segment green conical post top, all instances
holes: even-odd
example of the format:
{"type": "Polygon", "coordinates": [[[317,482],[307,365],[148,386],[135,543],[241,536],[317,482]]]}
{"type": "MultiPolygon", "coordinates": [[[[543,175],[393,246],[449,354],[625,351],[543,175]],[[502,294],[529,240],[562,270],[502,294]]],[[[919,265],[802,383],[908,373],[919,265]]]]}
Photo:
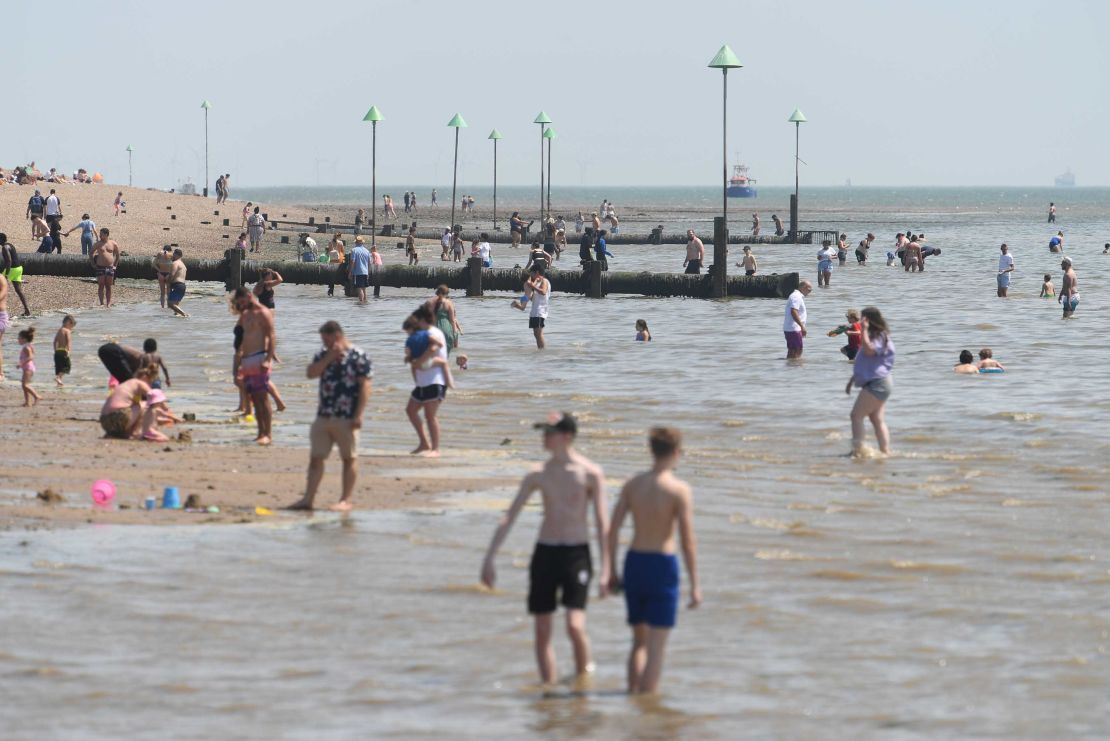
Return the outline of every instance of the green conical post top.
{"type": "Polygon", "coordinates": [[[743,66],[727,44],[722,46],[716,55],[708,65],[708,67],[725,69],[734,68],[740,68],[743,66]]]}
{"type": "Polygon", "coordinates": [[[549,128],[544,131],[543,137],[547,139],[552,139],[556,138],[555,130],[549,128]]]}
{"type": "Polygon", "coordinates": [[[375,105],[370,108],[362,120],[365,122],[378,122],[384,120],[384,117],[380,111],[375,105]]]}
{"type": "Polygon", "coordinates": [[[488,139],[493,140],[498,140],[503,138],[503,136],[497,129],[493,129],[489,135],[488,139]]]}
{"type": "Polygon", "coordinates": [[[551,120],[545,112],[541,111],[534,120],[534,123],[541,124],[548,124],[552,122],[551,120]]]}
{"type": "Polygon", "coordinates": [[[452,119],[448,122],[447,126],[457,128],[462,128],[468,126],[464,119],[461,116],[461,114],[456,113],[452,119]]]}
{"type": "Polygon", "coordinates": [[[199,106],[203,109],[209,109],[213,106],[212,105],[209,101],[205,100],[203,100],[201,106],[199,106]]]}
{"type": "Polygon", "coordinates": [[[131,145],[129,144],[126,148],[125,152],[126,151],[129,152],[129,153],[134,151],[131,145]]]}
{"type": "Polygon", "coordinates": [[[808,120],[804,115],[797,107],[789,118],[787,122],[792,122],[798,124],[802,122],[806,122],[808,120]]]}

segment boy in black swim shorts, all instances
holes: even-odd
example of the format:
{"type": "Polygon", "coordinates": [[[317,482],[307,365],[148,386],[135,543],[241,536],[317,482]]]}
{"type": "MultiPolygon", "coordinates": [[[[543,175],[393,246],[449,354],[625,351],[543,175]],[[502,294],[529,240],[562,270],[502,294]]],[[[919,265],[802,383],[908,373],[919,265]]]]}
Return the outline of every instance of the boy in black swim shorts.
{"type": "Polygon", "coordinates": [[[530,566],[530,584],[527,606],[535,621],[536,658],[541,679],[546,685],[555,683],[557,676],[552,639],[554,614],[560,602],[566,609],[566,629],[573,647],[577,674],[579,678],[593,671],[585,622],[585,610],[589,586],[593,573],[589,547],[588,509],[592,507],[595,515],[600,561],[599,596],[604,597],[608,588],[610,565],[605,545],[608,531],[608,520],[603,470],[575,450],[573,444],[577,431],[577,421],[569,414],[556,414],[535,426],[543,431],[543,444],[551,456],[541,469],[528,474],[522,482],[518,493],[496,529],[482,566],[481,581],[492,589],[496,580],[494,560],[516,518],[534,492],[541,491],[544,507],[543,519],[530,566]]]}

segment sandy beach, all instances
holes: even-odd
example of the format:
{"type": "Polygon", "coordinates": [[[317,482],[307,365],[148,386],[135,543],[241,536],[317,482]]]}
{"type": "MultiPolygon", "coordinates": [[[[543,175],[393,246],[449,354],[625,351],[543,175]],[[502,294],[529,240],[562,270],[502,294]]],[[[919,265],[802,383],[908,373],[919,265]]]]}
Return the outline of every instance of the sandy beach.
{"type": "MultiPolygon", "coordinates": [[[[304,518],[303,514],[280,511],[303,494],[307,451],[278,445],[262,448],[249,443],[233,445],[214,443],[211,431],[227,420],[187,423],[168,429],[172,442],[154,443],[105,439],[96,418],[100,400],[92,393],[53,394],[31,409],[16,409],[18,385],[8,382],[4,416],[20,423],[0,425],[0,448],[20,451],[0,463],[0,530],[93,524],[183,524],[232,523],[304,518]],[[173,485],[185,492],[198,494],[200,507],[218,506],[219,513],[160,509],[163,487],[173,485]],[[114,506],[104,509],[92,506],[90,483],[102,478],[111,479],[118,489],[114,506]],[[156,496],[159,508],[152,512],[143,510],[144,499],[156,496]],[[257,507],[268,509],[272,514],[257,514],[257,507]]],[[[363,455],[354,508],[364,510],[396,509],[425,506],[444,493],[478,491],[504,482],[478,478],[463,480],[436,474],[452,464],[433,460],[420,460],[425,476],[382,474],[383,469],[410,466],[410,458],[363,455]]],[[[335,500],[339,487],[339,464],[333,455],[316,505],[323,510],[335,500]]]]}
{"type": "MultiPolygon", "coordinates": [[[[234,244],[242,230],[244,201],[232,200],[217,207],[214,199],[110,184],[78,185],[39,183],[37,187],[45,197],[53,187],[61,200],[63,235],[88,213],[98,228],[109,228],[123,255],[154,255],[165,243],[179,246],[188,258],[219,258],[234,244]],[[117,192],[122,192],[126,207],[118,217],[114,215],[113,202],[117,192]],[[229,226],[223,226],[223,219],[229,219],[229,226]]],[[[26,276],[24,290],[33,317],[48,312],[97,306],[97,290],[91,271],[88,279],[77,280],[42,276],[26,276]]],[[[22,255],[36,252],[39,240],[32,240],[30,222],[26,217],[27,202],[36,188],[7,184],[0,188],[0,227],[22,255]]],[[[353,222],[355,209],[349,207],[319,208],[258,203],[272,219],[306,222],[311,218],[349,224],[353,222]]],[[[113,289],[113,302],[124,304],[158,299],[156,282],[119,281],[113,289]]],[[[297,232],[283,230],[277,233],[268,231],[263,241],[263,257],[293,258],[297,232]],[[281,237],[289,237],[291,244],[281,244],[281,237]]],[[[430,258],[438,261],[439,243],[420,239],[418,246],[422,261],[430,258]]],[[[63,238],[63,254],[80,254],[80,231],[63,238]]],[[[387,260],[404,258],[392,256],[397,238],[383,238],[378,241],[387,260]]],[[[9,310],[14,316],[23,312],[15,293],[9,299],[9,310]]],[[[320,249],[324,248],[331,234],[312,234],[320,249]]],[[[344,234],[349,249],[354,235],[344,234]]]]}

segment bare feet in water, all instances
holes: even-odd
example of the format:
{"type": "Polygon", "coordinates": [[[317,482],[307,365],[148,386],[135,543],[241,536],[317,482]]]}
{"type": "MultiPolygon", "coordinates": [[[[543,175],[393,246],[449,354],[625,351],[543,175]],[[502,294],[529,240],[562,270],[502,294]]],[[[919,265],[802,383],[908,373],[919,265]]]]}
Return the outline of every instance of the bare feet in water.
{"type": "Polygon", "coordinates": [[[410,455],[420,455],[430,450],[431,449],[424,445],[421,445],[411,451],[410,450],[410,455]]]}
{"type": "Polygon", "coordinates": [[[333,511],[342,512],[350,512],[353,508],[353,506],[349,500],[342,500],[331,506],[330,505],[329,510],[333,511]]]}
{"type": "Polygon", "coordinates": [[[262,436],[256,439],[257,444],[263,446],[268,446],[273,442],[269,436],[262,436]]]}
{"type": "Polygon", "coordinates": [[[425,450],[421,452],[415,454],[420,457],[431,458],[436,458],[440,457],[440,452],[437,450],[425,450]]]}

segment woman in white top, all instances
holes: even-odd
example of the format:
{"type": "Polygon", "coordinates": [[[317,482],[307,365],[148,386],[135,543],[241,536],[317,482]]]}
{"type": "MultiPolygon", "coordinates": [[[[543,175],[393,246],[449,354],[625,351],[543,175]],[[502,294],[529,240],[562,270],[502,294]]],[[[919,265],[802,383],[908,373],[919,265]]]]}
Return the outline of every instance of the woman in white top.
{"type": "MultiPolygon", "coordinates": [[[[428,457],[439,457],[440,429],[437,414],[439,407],[446,397],[448,382],[445,364],[429,363],[427,367],[414,367],[415,385],[406,408],[407,415],[418,435],[419,444],[410,454],[428,457]],[[426,435],[419,413],[423,408],[427,431],[426,435]]],[[[418,324],[420,329],[428,332],[430,349],[434,348],[435,358],[447,360],[447,342],[443,333],[434,323],[435,319],[428,305],[423,304],[413,312],[412,317],[418,324]]]]}
{"type": "Polygon", "coordinates": [[[531,287],[531,302],[529,326],[533,331],[537,346],[541,350],[545,348],[545,340],[543,332],[548,314],[548,307],[551,284],[549,280],[544,277],[544,269],[542,265],[534,265],[531,269],[531,277],[527,285],[531,287]]]}

